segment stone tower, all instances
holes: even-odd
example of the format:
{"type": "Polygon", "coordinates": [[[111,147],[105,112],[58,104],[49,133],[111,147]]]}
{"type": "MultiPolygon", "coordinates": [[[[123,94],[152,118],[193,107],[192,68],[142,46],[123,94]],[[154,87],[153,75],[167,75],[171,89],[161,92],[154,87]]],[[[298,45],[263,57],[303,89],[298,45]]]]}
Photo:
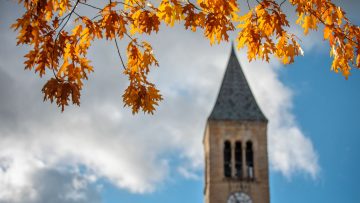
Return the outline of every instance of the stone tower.
{"type": "Polygon", "coordinates": [[[269,190],[268,163],[267,144],[267,120],[257,104],[245,77],[235,53],[233,47],[231,53],[229,60],[219,93],[214,107],[207,121],[203,143],[205,151],[205,186],[204,191],[205,199],[205,203],[270,203],[269,190]]]}

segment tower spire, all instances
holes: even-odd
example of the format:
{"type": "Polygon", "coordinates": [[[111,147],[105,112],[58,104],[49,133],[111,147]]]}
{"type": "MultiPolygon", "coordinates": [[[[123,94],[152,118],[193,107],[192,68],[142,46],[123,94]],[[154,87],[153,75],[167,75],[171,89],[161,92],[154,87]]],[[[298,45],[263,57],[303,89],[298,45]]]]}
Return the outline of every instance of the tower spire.
{"type": "Polygon", "coordinates": [[[208,119],[211,120],[224,120],[247,121],[262,121],[267,122],[266,118],[259,107],[252,93],[245,76],[243,72],[239,62],[236,56],[234,45],[232,44],[231,52],[229,60],[218,95],[216,102],[212,111],[208,119]]]}

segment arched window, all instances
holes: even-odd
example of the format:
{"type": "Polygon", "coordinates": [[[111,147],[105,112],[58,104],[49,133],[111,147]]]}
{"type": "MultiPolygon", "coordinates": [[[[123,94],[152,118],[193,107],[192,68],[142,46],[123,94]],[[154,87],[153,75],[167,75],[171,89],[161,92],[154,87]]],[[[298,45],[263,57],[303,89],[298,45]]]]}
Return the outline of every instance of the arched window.
{"type": "Polygon", "coordinates": [[[253,146],[251,141],[248,141],[246,144],[246,160],[247,176],[248,178],[253,179],[254,177],[254,159],[253,150],[253,146]]]}
{"type": "Polygon", "coordinates": [[[243,166],[242,161],[242,143],[239,141],[238,140],[235,144],[235,165],[236,173],[236,177],[241,178],[242,178],[242,164],[243,166]]]}
{"type": "Polygon", "coordinates": [[[225,141],[224,144],[224,176],[227,177],[231,177],[231,147],[231,143],[229,141],[225,141]]]}

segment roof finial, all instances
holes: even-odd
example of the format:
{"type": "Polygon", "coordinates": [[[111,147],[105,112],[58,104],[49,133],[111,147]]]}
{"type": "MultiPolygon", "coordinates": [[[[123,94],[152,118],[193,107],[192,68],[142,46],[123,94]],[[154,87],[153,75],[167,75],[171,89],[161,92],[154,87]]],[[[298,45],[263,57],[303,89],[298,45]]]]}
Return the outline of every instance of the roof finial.
{"type": "Polygon", "coordinates": [[[231,54],[234,54],[235,56],[236,51],[235,53],[234,41],[232,41],[231,44],[231,54]]]}

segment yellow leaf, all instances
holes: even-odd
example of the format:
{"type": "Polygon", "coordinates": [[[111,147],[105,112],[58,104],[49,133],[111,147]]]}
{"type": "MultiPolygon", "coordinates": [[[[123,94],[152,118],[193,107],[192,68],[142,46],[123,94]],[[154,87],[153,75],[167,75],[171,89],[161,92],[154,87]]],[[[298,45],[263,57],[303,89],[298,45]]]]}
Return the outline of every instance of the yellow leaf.
{"type": "Polygon", "coordinates": [[[332,30],[327,26],[325,26],[324,31],[324,39],[328,39],[330,36],[332,32],[332,30]]]}

